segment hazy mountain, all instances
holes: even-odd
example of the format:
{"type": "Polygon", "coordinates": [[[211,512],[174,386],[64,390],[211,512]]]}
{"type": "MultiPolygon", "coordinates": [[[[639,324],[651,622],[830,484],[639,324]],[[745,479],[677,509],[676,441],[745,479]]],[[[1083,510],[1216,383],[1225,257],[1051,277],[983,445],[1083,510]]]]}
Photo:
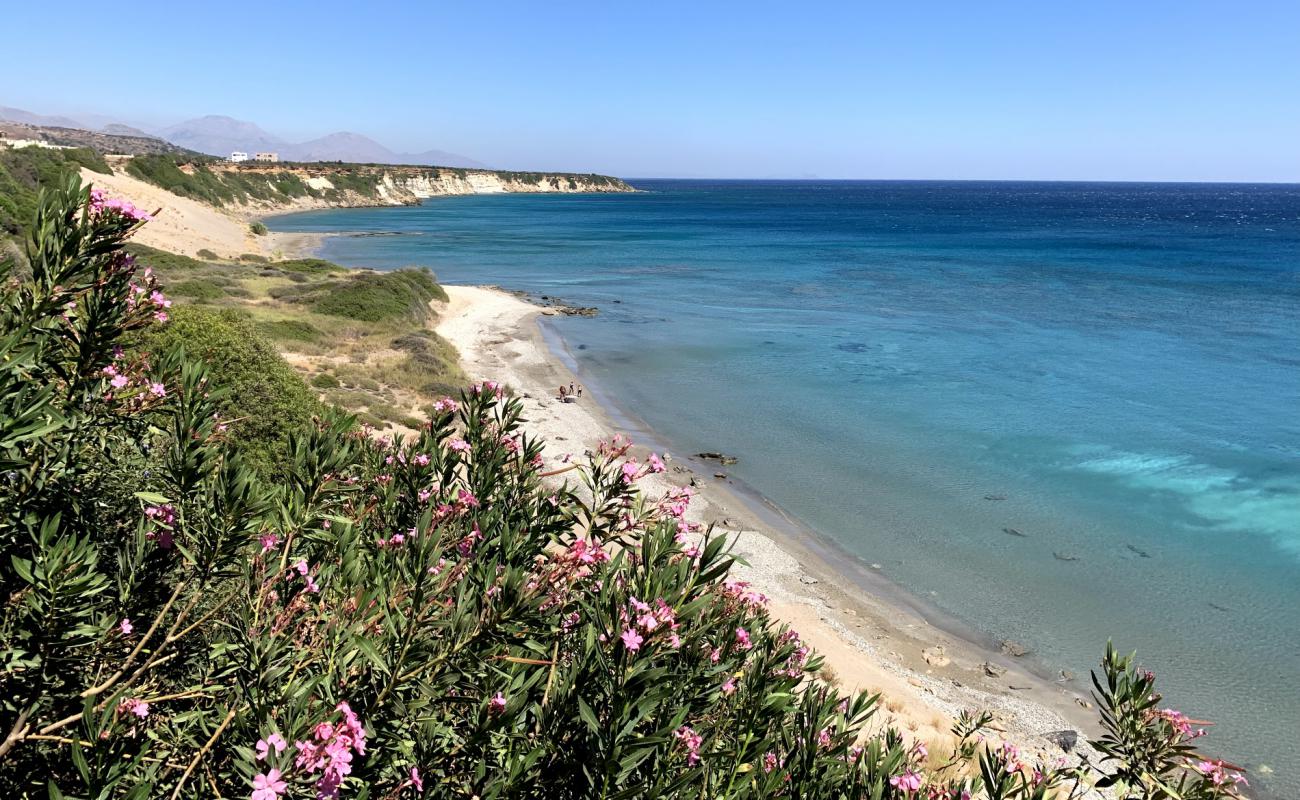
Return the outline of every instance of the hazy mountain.
{"type": "Polygon", "coordinates": [[[132,126],[119,123],[108,123],[99,130],[104,133],[119,136],[133,136],[153,138],[159,138],[156,135],[132,126]]]}
{"type": "Polygon", "coordinates": [[[20,109],[0,106],[0,120],[36,125],[86,129],[121,136],[143,136],[160,138],[172,144],[194,151],[224,157],[236,150],[251,153],[264,151],[277,152],[284,161],[338,161],[358,163],[381,163],[485,168],[484,164],[458,154],[437,150],[414,153],[397,153],[367,136],[349,132],[339,132],[301,143],[292,143],[265,130],[254,123],[220,115],[210,115],[188,120],[151,132],[94,114],[79,120],[64,116],[40,115],[20,109]]]}
{"type": "Polygon", "coordinates": [[[56,115],[42,115],[11,107],[0,106],[0,120],[35,125],[74,128],[83,128],[82,123],[68,117],[56,115]]]}
{"type": "Polygon", "coordinates": [[[349,132],[338,132],[303,143],[284,146],[280,152],[282,158],[297,161],[342,161],[347,162],[434,165],[483,168],[482,164],[457,154],[434,150],[413,154],[397,153],[370,138],[363,135],[349,132]]]}
{"type": "Polygon", "coordinates": [[[281,151],[289,143],[273,135],[250,122],[238,120],[226,116],[210,115],[185,121],[159,130],[156,134],[170,142],[199,152],[220,156],[227,156],[233,151],[243,151],[251,153],[261,151],[281,151]]]}

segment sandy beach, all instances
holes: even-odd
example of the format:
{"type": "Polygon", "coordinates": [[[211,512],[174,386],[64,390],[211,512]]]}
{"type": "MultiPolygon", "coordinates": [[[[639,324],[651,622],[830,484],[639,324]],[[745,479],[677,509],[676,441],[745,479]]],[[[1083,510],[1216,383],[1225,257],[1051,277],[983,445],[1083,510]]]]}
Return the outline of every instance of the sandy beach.
{"type": "MultiPolygon", "coordinates": [[[[734,540],[733,552],[742,562],[734,572],[769,597],[774,616],[789,623],[824,656],[831,676],[843,689],[879,692],[883,696],[877,725],[892,725],[932,744],[947,741],[952,719],[964,709],[992,711],[1004,736],[1030,752],[1056,759],[1063,751],[1044,735],[1068,729],[1092,736],[1095,714],[1079,704],[1087,698],[1081,680],[1055,682],[1028,672],[1011,656],[989,650],[932,624],[868,565],[855,570],[811,534],[725,477],[725,467],[684,454],[668,453],[668,472],[642,480],[643,491],[657,496],[675,485],[697,484],[698,492],[689,517],[734,540]]],[[[589,389],[577,402],[559,402],[557,387],[582,381],[553,350],[539,322],[552,311],[491,287],[446,286],[450,300],[441,311],[436,331],[460,349],[464,371],[473,379],[503,381],[521,397],[532,432],[546,440],[545,457],[551,462],[592,449],[598,441],[620,432],[643,444],[654,435],[638,428],[616,409],[605,409],[589,389]]],[[[633,451],[641,457],[651,449],[640,445],[633,451]]]]}

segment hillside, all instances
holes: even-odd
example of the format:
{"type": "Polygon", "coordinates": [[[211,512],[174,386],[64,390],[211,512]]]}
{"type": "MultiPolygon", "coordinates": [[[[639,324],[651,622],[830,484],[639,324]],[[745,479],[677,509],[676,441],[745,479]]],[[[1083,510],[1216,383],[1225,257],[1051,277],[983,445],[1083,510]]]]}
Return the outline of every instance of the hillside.
{"type": "Polygon", "coordinates": [[[114,125],[103,131],[95,131],[78,128],[0,121],[0,132],[10,139],[24,139],[40,141],[62,147],[90,148],[105,154],[141,155],[148,154],[189,154],[191,151],[128,126],[114,125]]]}
{"type": "Polygon", "coordinates": [[[320,208],[418,204],[423,199],[437,196],[500,193],[539,193],[630,192],[636,190],[618,178],[591,174],[516,172],[457,168],[370,164],[320,163],[235,164],[213,160],[177,158],[168,156],[146,156],[121,162],[119,170],[173,193],[232,210],[245,210],[259,213],[320,208]]]}

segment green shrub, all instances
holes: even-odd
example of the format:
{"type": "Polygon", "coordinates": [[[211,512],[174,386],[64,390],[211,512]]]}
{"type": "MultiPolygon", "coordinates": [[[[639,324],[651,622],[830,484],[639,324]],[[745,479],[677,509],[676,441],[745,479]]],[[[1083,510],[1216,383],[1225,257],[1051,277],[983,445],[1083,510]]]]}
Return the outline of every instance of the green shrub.
{"type": "Polygon", "coordinates": [[[326,372],[322,372],[313,376],[310,383],[313,387],[324,389],[338,388],[341,382],[332,374],[326,372]]]}
{"type": "Polygon", "coordinates": [[[349,279],[313,295],[312,308],[319,313],[357,320],[374,322],[404,318],[420,321],[430,319],[429,303],[436,299],[446,301],[447,295],[427,269],[408,268],[390,272],[365,272],[353,275],[349,279]]]}
{"type": "Polygon", "coordinates": [[[278,261],[274,263],[275,267],[285,272],[318,275],[346,272],[347,268],[326,260],[315,258],[300,258],[278,261]]]}
{"type": "Polygon", "coordinates": [[[219,258],[216,253],[208,249],[199,249],[196,254],[197,258],[206,261],[215,261],[219,258]]]}
{"type": "Polygon", "coordinates": [[[247,263],[268,264],[270,260],[265,256],[257,254],[246,253],[238,256],[238,261],[247,263]]]}
{"type": "Polygon", "coordinates": [[[199,301],[209,301],[218,299],[226,295],[222,288],[209,281],[201,280],[188,280],[169,284],[168,289],[171,294],[199,301]]]}
{"type": "Polygon", "coordinates": [[[136,243],[128,243],[125,247],[126,251],[138,259],[141,263],[165,274],[170,274],[207,268],[207,263],[201,260],[180,254],[172,253],[148,246],[136,243]]]}
{"type": "Polygon", "coordinates": [[[262,221],[255,221],[249,225],[250,230],[254,235],[263,236],[269,232],[267,227],[262,221]]]}
{"type": "Polygon", "coordinates": [[[285,341],[315,343],[320,341],[324,336],[323,332],[307,321],[294,319],[285,319],[281,320],[269,320],[258,322],[257,327],[260,332],[268,338],[277,341],[285,341]]]}
{"type": "Polygon", "coordinates": [[[221,375],[228,394],[221,404],[224,417],[231,419],[230,438],[246,455],[251,464],[267,469],[284,461],[289,432],[307,423],[321,408],[309,388],[246,317],[232,309],[175,308],[171,323],[150,333],[142,346],[149,352],[158,353],[182,345],[187,355],[202,362],[215,374],[221,375]]]}

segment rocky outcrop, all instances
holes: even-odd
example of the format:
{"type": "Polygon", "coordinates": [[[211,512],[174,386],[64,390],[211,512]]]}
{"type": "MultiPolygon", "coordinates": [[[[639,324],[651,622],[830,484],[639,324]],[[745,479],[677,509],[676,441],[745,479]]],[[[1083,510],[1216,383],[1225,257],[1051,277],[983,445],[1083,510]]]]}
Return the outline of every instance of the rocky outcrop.
{"type": "Polygon", "coordinates": [[[273,200],[250,200],[243,205],[247,211],[268,212],[317,208],[414,205],[425,199],[440,196],[515,193],[616,193],[637,191],[619,178],[590,174],[519,172],[442,167],[417,167],[396,165],[312,164],[245,164],[205,164],[208,171],[246,181],[263,180],[274,187],[286,186],[286,175],[300,180],[307,191],[292,194],[279,192],[273,200]]]}

